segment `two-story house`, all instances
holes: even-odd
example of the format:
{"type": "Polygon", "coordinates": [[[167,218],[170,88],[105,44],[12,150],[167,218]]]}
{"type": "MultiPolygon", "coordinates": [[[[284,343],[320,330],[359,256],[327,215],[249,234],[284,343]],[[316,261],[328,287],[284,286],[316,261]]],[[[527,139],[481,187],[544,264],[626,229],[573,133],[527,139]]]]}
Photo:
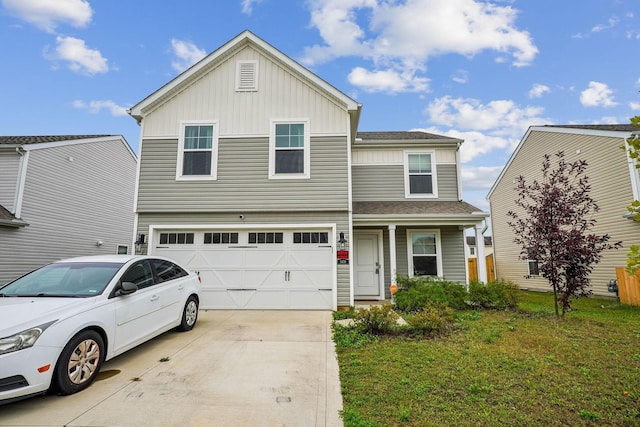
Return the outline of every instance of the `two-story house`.
{"type": "Polygon", "coordinates": [[[514,203],[517,197],[515,180],[522,175],[528,183],[542,178],[542,161],[545,154],[552,155],[552,160],[559,151],[564,151],[566,161],[585,160],[588,164],[585,174],[588,178],[591,189],[590,195],[598,205],[599,211],[592,217],[596,222],[591,231],[599,235],[609,234],[612,243],[622,241],[623,249],[606,251],[600,263],[596,264],[590,276],[591,289],[595,295],[612,296],[608,291],[608,282],[616,277],[616,267],[625,267],[628,249],[631,244],[640,244],[640,224],[631,219],[627,210],[632,201],[640,198],[638,176],[634,160],[630,158],[624,148],[626,139],[636,128],[629,124],[604,125],[568,125],[532,126],[527,131],[488,194],[490,206],[496,277],[513,281],[524,289],[551,291],[550,284],[540,274],[537,261],[520,259],[521,248],[515,244],[513,231],[509,225],[508,211],[517,209],[514,203]]]}
{"type": "Polygon", "coordinates": [[[419,132],[358,132],[361,105],[249,31],[245,31],[131,108],[129,113],[141,125],[140,158],[136,205],[139,251],[174,258],[200,274],[203,286],[201,308],[328,309],[352,305],[355,299],[385,299],[396,275],[432,275],[465,282],[464,229],[474,227],[479,231],[487,214],[461,200],[458,152],[462,140],[419,132]]]}
{"type": "Polygon", "coordinates": [[[0,136],[0,285],[5,283],[47,263],[66,257],[103,254],[131,253],[134,231],[134,215],[133,211],[137,158],[123,137],[118,135],[58,135],[54,136],[0,136]]]}

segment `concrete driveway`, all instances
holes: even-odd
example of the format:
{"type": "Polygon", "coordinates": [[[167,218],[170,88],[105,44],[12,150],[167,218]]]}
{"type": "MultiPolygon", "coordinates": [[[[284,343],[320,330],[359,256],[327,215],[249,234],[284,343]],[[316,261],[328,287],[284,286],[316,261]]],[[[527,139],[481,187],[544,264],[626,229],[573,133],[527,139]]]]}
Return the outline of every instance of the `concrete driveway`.
{"type": "Polygon", "coordinates": [[[331,313],[326,311],[201,311],[197,326],[188,333],[168,332],[104,364],[97,380],[90,388],[71,396],[44,395],[0,406],[0,426],[237,426],[342,426],[339,414],[342,406],[337,363],[330,330],[331,313]]]}

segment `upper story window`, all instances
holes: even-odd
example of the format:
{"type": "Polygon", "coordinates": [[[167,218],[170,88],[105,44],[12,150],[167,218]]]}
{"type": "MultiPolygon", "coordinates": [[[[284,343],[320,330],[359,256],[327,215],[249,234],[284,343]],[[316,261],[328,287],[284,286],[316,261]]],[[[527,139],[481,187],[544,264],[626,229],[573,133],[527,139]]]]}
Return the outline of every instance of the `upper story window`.
{"type": "Polygon", "coordinates": [[[176,179],[189,179],[193,180],[208,179],[216,179],[217,169],[217,148],[218,142],[216,122],[206,122],[202,123],[192,122],[182,124],[179,144],[178,161],[176,175],[176,179]]]}
{"type": "Polygon", "coordinates": [[[405,196],[409,198],[426,197],[432,198],[437,196],[437,191],[435,159],[435,152],[405,152],[405,196]]]}
{"type": "Polygon", "coordinates": [[[310,142],[308,121],[293,121],[289,122],[281,121],[273,121],[270,137],[270,157],[269,174],[270,178],[309,178],[310,160],[310,142]]]}

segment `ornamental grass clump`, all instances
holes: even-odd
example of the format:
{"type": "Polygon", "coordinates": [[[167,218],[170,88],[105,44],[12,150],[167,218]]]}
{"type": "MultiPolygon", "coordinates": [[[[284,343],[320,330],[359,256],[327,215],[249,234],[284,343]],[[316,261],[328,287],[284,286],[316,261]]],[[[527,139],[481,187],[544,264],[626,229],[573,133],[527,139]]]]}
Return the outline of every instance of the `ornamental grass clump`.
{"type": "Polygon", "coordinates": [[[354,325],[361,333],[380,334],[384,334],[393,333],[397,331],[399,316],[393,309],[392,305],[387,303],[380,306],[373,306],[368,309],[364,308],[359,308],[356,312],[354,319],[354,325]]]}

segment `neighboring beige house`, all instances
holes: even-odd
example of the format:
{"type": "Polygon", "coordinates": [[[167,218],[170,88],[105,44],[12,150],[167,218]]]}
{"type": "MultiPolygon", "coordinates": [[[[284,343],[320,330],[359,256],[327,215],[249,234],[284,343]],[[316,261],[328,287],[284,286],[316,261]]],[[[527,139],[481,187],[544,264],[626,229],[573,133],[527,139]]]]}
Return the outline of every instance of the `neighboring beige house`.
{"type": "Polygon", "coordinates": [[[57,135],[53,136],[0,136],[0,285],[47,263],[63,258],[86,255],[132,253],[134,213],[133,207],[137,158],[121,135],[57,135]]]}
{"type": "Polygon", "coordinates": [[[488,214],[461,200],[459,149],[463,140],[421,132],[359,132],[358,125],[363,106],[249,31],[245,31],[132,107],[128,113],[141,125],[139,174],[137,179],[136,228],[141,252],[171,257],[200,273],[203,287],[201,309],[330,309],[352,305],[356,299],[384,300],[397,275],[440,275],[452,280],[466,282],[465,230],[471,228],[480,234],[488,214]]]}
{"type": "Polygon", "coordinates": [[[640,199],[638,173],[635,164],[621,147],[625,145],[625,140],[636,128],[630,125],[610,125],[533,126],[529,128],[495,183],[488,194],[490,206],[496,277],[514,281],[523,289],[550,290],[548,282],[538,274],[536,260],[522,260],[518,258],[521,249],[513,241],[513,232],[508,223],[507,211],[516,209],[515,202],[517,195],[514,189],[517,177],[521,175],[529,182],[541,178],[543,155],[548,154],[553,155],[560,151],[565,152],[565,160],[569,162],[582,158],[589,163],[586,171],[591,187],[591,195],[601,210],[594,216],[597,222],[592,231],[598,234],[609,234],[612,242],[623,241],[623,248],[605,252],[599,264],[595,266],[590,278],[594,295],[611,296],[607,289],[608,281],[616,278],[615,268],[626,266],[626,255],[630,245],[640,243],[640,224],[630,219],[626,208],[635,199],[640,199]]]}

